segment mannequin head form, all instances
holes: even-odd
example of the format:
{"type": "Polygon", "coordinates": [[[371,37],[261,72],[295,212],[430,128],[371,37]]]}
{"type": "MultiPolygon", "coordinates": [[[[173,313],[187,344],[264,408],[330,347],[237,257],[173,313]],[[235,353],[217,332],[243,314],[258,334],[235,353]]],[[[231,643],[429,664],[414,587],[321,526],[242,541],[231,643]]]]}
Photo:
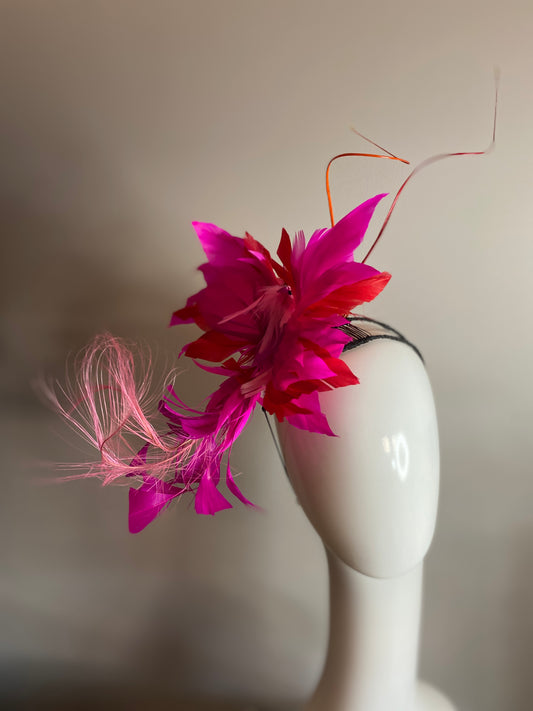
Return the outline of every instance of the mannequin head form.
{"type": "Polygon", "coordinates": [[[330,437],[298,429],[286,423],[277,426],[290,481],[307,516],[328,549],[350,567],[367,576],[379,578],[396,577],[410,570],[422,561],[430,545],[435,528],[438,493],[439,467],[438,431],[432,392],[424,365],[416,351],[406,343],[386,338],[370,341],[344,353],[343,358],[360,380],[360,384],[321,393],[321,407],[337,437],[330,437]]]}

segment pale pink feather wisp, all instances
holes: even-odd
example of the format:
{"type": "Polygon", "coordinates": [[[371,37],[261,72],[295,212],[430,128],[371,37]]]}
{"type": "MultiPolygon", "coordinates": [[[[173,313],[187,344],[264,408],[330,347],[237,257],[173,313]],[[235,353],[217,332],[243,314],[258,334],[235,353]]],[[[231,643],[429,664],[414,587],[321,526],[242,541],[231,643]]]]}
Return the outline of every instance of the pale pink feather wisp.
{"type": "Polygon", "coordinates": [[[152,361],[150,355],[139,350],[134,352],[124,341],[109,334],[103,334],[96,337],[77,358],[75,365],[75,376],[69,379],[64,387],[47,387],[46,394],[52,404],[75,430],[100,452],[100,460],[90,465],[87,473],[79,476],[99,476],[105,485],[125,476],[144,473],[149,463],[152,475],[162,477],[187,458],[192,445],[169,434],[161,435],[154,423],[158,418],[158,403],[161,390],[156,387],[152,393],[152,361]],[[149,451],[142,461],[137,455],[141,444],[149,444],[149,451]]]}

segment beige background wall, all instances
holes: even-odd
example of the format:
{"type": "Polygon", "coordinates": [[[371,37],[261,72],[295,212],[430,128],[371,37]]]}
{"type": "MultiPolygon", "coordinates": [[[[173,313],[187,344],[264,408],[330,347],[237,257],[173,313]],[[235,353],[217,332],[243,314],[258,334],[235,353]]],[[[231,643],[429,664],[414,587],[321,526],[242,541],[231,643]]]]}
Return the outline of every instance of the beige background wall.
{"type": "MultiPolygon", "coordinates": [[[[45,487],[39,462],[80,457],[79,447],[37,400],[29,383],[41,372],[61,376],[66,358],[104,328],[131,339],[143,339],[170,360],[195,329],[166,330],[169,316],[201,282],[194,269],[203,260],[190,220],[213,221],[240,235],[246,230],[274,248],[282,228],[310,230],[328,223],[322,169],[333,154],[366,147],[348,128],[352,125],[413,162],[436,152],[483,149],[490,139],[494,64],[502,69],[498,146],[490,157],[455,160],[428,169],[407,190],[371,263],[394,274],[388,289],[366,312],[397,326],[422,349],[432,381],[440,419],[443,475],[438,532],[428,563],[420,672],[449,693],[463,711],[527,711],[533,699],[533,525],[531,331],[533,84],[533,11],[530,1],[371,2],[315,1],[1,0],[0,17],[2,419],[0,699],[22,694],[81,703],[78,693],[140,695],[158,686],[162,695],[203,693],[253,699],[265,705],[299,700],[311,690],[320,667],[326,636],[326,564],[319,544],[296,505],[260,416],[243,436],[234,457],[244,491],[266,510],[261,515],[238,507],[207,520],[181,505],[136,537],[126,533],[127,497],[125,489],[101,490],[93,481],[45,487]]],[[[406,172],[388,161],[340,163],[332,176],[339,215],[376,192],[396,189],[406,172]]],[[[184,396],[194,399],[211,388],[210,380],[192,369],[182,379],[184,396]]]]}

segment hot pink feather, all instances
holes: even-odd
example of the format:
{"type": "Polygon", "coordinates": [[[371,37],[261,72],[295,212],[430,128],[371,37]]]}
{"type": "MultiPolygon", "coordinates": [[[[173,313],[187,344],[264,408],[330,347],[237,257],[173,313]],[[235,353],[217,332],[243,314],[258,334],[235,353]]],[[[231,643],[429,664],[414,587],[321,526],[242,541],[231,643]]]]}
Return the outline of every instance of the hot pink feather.
{"type": "Polygon", "coordinates": [[[361,242],[377,203],[385,196],[379,195],[359,206],[330,229],[316,231],[307,244],[301,231],[292,242],[284,229],[278,250],[279,262],[273,259],[267,249],[248,234],[240,239],[210,223],[193,223],[208,260],[200,267],[207,286],[189,298],[185,307],[173,313],[171,325],[194,322],[205,332],[181,351],[186,355],[214,365],[200,365],[206,370],[226,377],[202,410],[194,410],[181,401],[171,384],[157,391],[165,393],[159,403],[152,395],[150,358],[137,359],[123,342],[107,334],[97,337],[82,355],[75,381],[58,393],[50,392],[50,397],[65,418],[99,450],[100,460],[84,475],[102,477],[104,485],[125,477],[136,479],[140,486],[130,489],[130,531],[141,531],[174,499],[189,491],[194,492],[196,512],[208,515],[232,506],[218,488],[224,458],[227,489],[245,505],[252,505],[236,485],[229,463],[231,449],[258,404],[276,417],[302,429],[333,435],[319,402],[318,392],[359,382],[339,356],[350,338],[336,327],[346,324],[346,316],[355,306],[375,298],[391,276],[354,261],[352,252],[361,242]],[[166,423],[163,428],[158,420],[162,414],[166,423]]]}

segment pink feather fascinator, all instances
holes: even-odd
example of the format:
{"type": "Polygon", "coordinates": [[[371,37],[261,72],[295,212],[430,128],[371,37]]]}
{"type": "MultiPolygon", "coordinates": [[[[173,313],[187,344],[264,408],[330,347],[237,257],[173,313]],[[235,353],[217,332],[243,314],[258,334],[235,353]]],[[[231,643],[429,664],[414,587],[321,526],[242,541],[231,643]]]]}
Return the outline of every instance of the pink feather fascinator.
{"type": "Polygon", "coordinates": [[[248,233],[241,239],[210,223],[192,223],[208,260],[199,267],[207,284],[172,315],[170,326],[194,322],[204,333],[183,348],[181,354],[195,360],[202,369],[225,378],[208,398],[204,410],[191,409],[181,400],[172,384],[165,386],[156,400],[150,399],[150,361],[143,362],[137,372],[133,352],[120,340],[109,335],[99,336],[82,354],[74,383],[62,390],[63,398],[51,393],[55,406],[99,450],[99,459],[84,475],[100,477],[105,484],[128,478],[132,485],[129,492],[129,529],[135,533],[146,527],[173,500],[192,492],[197,513],[209,515],[230,507],[229,494],[247,505],[253,505],[238,488],[230,466],[231,449],[257,406],[298,428],[330,436],[334,435],[320,407],[319,392],[357,384],[359,380],[339,356],[351,338],[340,328],[348,322],[347,315],[358,306],[375,298],[389,281],[391,275],[355,261],[353,254],[363,238],[376,206],[385,195],[379,195],[358,206],[329,229],[316,230],[307,242],[302,231],[292,241],[284,229],[275,257],[248,233]],[[226,495],[220,490],[221,478],[226,482],[226,495]],[[164,428],[153,424],[163,416],[164,428]]]}

